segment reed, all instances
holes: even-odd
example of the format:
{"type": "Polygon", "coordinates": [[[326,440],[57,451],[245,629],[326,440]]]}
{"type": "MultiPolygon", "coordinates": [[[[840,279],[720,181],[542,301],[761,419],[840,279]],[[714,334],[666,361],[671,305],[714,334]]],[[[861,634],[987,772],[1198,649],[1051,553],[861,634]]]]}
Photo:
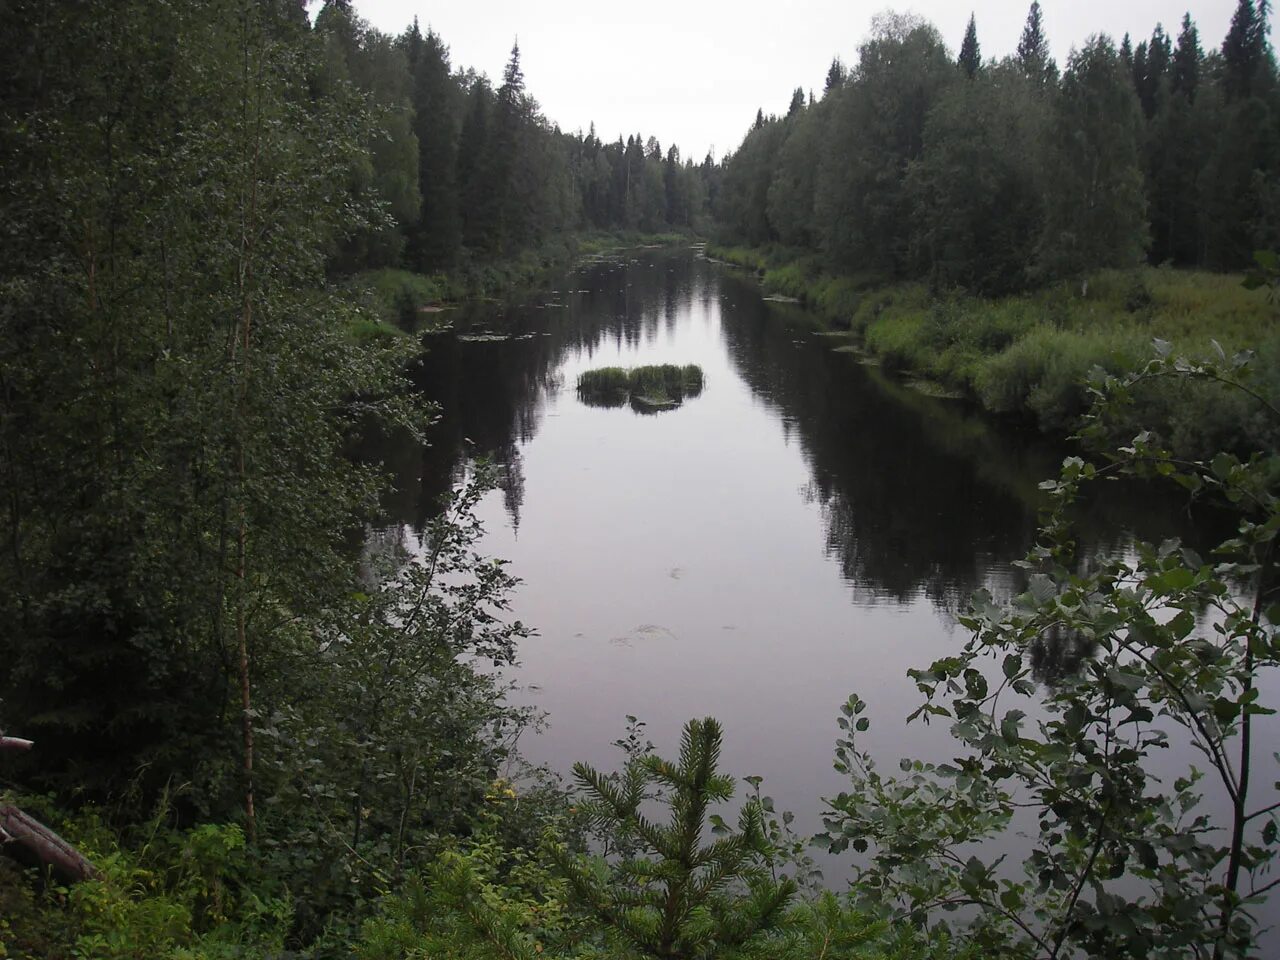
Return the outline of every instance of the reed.
{"type": "Polygon", "coordinates": [[[629,402],[637,412],[654,412],[679,406],[687,398],[696,398],[703,391],[705,380],[702,369],[695,364],[683,365],[666,364],[643,366],[629,369],[609,367],[586,371],[579,376],[577,386],[579,398],[589,406],[618,407],[629,402]]]}

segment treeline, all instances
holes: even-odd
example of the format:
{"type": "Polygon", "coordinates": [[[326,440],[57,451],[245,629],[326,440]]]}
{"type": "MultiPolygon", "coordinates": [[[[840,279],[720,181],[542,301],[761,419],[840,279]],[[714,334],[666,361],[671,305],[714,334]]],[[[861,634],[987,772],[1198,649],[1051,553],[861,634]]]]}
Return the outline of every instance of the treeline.
{"type": "Polygon", "coordinates": [[[682,161],[679,150],[638,134],[605,145],[594,132],[566,134],[546,119],[525,86],[518,45],[513,47],[499,85],[473,70],[456,68],[444,40],[429,28],[424,34],[416,20],[400,37],[385,36],[360,19],[349,0],[326,0],[315,17],[315,37],[323,49],[323,68],[315,83],[322,92],[336,85],[354,85],[382,115],[378,131],[368,143],[368,160],[356,174],[352,189],[377,199],[389,214],[346,244],[337,265],[347,271],[376,267],[401,267],[423,273],[452,270],[462,262],[509,256],[569,232],[585,228],[657,231],[694,228],[706,221],[706,181],[715,169],[709,158],[701,165],[682,161]]]}
{"type": "Polygon", "coordinates": [[[982,57],[976,22],[971,18],[959,55],[953,55],[933,26],[913,16],[881,15],[852,69],[833,61],[821,99],[796,91],[786,116],[759,116],[738,150],[726,159],[714,213],[734,239],[757,245],[775,243],[818,253],[833,272],[889,279],[926,278],[935,286],[998,295],[1099,269],[1143,262],[1235,270],[1250,263],[1254,250],[1275,247],[1280,226],[1280,95],[1275,58],[1268,40],[1269,2],[1240,1],[1221,49],[1207,51],[1189,15],[1174,38],[1158,24],[1148,42],[1092,36],[1059,69],[1050,56],[1040,5],[1033,2],[1016,54],[997,60],[982,57]]]}

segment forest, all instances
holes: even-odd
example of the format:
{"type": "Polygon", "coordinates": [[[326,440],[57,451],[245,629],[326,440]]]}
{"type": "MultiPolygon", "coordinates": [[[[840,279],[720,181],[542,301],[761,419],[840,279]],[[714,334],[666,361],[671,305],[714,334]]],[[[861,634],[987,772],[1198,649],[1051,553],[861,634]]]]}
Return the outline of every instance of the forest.
{"type": "MultiPolygon", "coordinates": [[[[832,62],[821,98],[797,88],[785,117],[759,115],[737,151],[725,158],[713,201],[723,243],[715,255],[759,269],[776,291],[800,297],[855,333],[887,364],[917,372],[973,397],[993,412],[1025,416],[1053,434],[1067,432],[1088,404],[1078,385],[1096,364],[1116,374],[1140,366],[1153,335],[1193,352],[1208,350],[1213,337],[1227,349],[1269,349],[1269,314],[1219,282],[1221,273],[1254,267],[1254,252],[1277,247],[1280,91],[1269,36],[1270,4],[1240,3],[1220,47],[1203,38],[1188,14],[1175,32],[1156,24],[1149,40],[1090,36],[1060,68],[1051,58],[1041,7],[1033,3],[1015,53],[984,59],[974,18],[954,55],[933,26],[911,15],[880,17],[854,65],[832,62]]],[[[1193,424],[1170,402],[1150,415],[1176,421],[1182,451],[1200,454],[1253,442],[1231,425],[1242,413],[1193,424]]]]}
{"type": "MultiPolygon", "coordinates": [[[[1034,2],[1015,56],[984,60],[974,19],[956,54],[931,25],[907,14],[878,17],[853,66],[833,61],[821,98],[797,88],[786,117],[759,115],[735,152],[697,162],[653,137],[561,131],[525,87],[517,44],[496,81],[452,61],[446,39],[415,21],[394,37],[368,26],[349,0],[9,1],[0,10],[9,55],[0,68],[0,490],[0,847],[0,958],[705,958],[1258,957],[1280,822],[1266,744],[1267,677],[1280,660],[1274,543],[1280,531],[1280,398],[1274,329],[1280,249],[1280,92],[1266,0],[1241,0],[1221,48],[1206,46],[1191,19],[1136,43],[1093,36],[1058,69],[1034,2]],[[954,654],[914,672],[922,720],[951,725],[958,760],[882,773],[859,738],[874,722],[856,694],[843,705],[834,765],[849,778],[816,838],[798,836],[755,779],[722,769],[724,730],[712,717],[688,720],[677,754],[664,760],[634,716],[619,738],[616,772],[579,764],[569,778],[523,761],[517,741],[538,722],[501,678],[535,628],[511,615],[517,578],[484,550],[477,506],[499,478],[480,456],[425,525],[420,552],[403,558],[361,548],[388,484],[380,465],[350,455],[362,437],[391,428],[421,440],[439,413],[412,388],[421,342],[406,325],[423,307],[506,291],[596,245],[662,239],[707,239],[876,346],[873,323],[919,308],[940,338],[898,344],[942,356],[959,343],[972,367],[927,371],[1003,412],[1031,411],[1048,428],[1086,438],[1045,490],[1046,516],[1017,597],[974,596],[954,654]],[[1092,564],[1074,554],[1072,506],[1092,483],[1121,475],[1172,485],[1219,508],[1234,532],[1208,557],[1171,540],[1092,564]],[[1145,325],[1119,348],[1055,358],[1088,297],[1133,298],[1145,325]],[[1182,282],[1219,323],[1166,339],[1153,303],[1182,282]],[[1074,673],[1046,687],[1029,652],[1048,635],[1090,649],[1074,673]],[[1146,770],[1173,730],[1200,749],[1204,768],[1164,784],[1146,770]],[[981,844],[1015,825],[1034,835],[1024,871],[1009,870],[981,844]],[[1050,358],[1008,391],[975,357],[1022,363],[1034,337],[1050,358]],[[859,864],[848,890],[823,883],[811,843],[859,864]],[[1030,312],[1062,298],[1052,338],[1002,299],[1030,312]],[[1197,805],[1211,786],[1231,800],[1223,822],[1197,805]]],[[[677,400],[704,392],[701,368],[681,369],[677,400]]]]}

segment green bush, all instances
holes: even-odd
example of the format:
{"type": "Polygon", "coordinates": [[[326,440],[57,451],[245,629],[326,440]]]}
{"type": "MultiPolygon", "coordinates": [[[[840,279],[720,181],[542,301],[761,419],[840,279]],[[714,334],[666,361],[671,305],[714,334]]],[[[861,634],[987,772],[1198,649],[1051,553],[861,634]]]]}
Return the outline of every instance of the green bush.
{"type": "MultiPolygon", "coordinates": [[[[57,823],[63,836],[90,858],[100,877],[67,888],[41,887],[35,873],[0,864],[0,956],[52,960],[91,958],[98,960],[228,960],[249,956],[271,956],[282,950],[293,916],[288,895],[264,882],[247,855],[243,833],[237,825],[204,825],[179,833],[152,822],[136,845],[127,846],[91,812],[67,824],[57,823]]],[[[52,811],[39,810],[49,820],[52,811]]]]}

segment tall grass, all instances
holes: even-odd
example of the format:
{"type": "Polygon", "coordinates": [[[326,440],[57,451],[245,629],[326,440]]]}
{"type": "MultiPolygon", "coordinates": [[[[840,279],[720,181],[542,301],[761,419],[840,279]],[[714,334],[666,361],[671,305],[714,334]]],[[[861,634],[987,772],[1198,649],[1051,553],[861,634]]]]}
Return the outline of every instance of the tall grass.
{"type": "Polygon", "coordinates": [[[609,407],[619,407],[626,403],[630,395],[630,382],[628,369],[618,367],[607,367],[584,372],[578,378],[577,391],[580,398],[585,403],[592,406],[609,407]]]}
{"type": "Polygon", "coordinates": [[[600,368],[582,373],[577,382],[578,395],[583,402],[593,406],[614,407],[621,406],[629,401],[639,409],[654,409],[678,406],[687,398],[694,398],[700,395],[704,386],[704,374],[698,365],[679,366],[667,364],[644,366],[628,369],[617,367],[600,368]]]}

